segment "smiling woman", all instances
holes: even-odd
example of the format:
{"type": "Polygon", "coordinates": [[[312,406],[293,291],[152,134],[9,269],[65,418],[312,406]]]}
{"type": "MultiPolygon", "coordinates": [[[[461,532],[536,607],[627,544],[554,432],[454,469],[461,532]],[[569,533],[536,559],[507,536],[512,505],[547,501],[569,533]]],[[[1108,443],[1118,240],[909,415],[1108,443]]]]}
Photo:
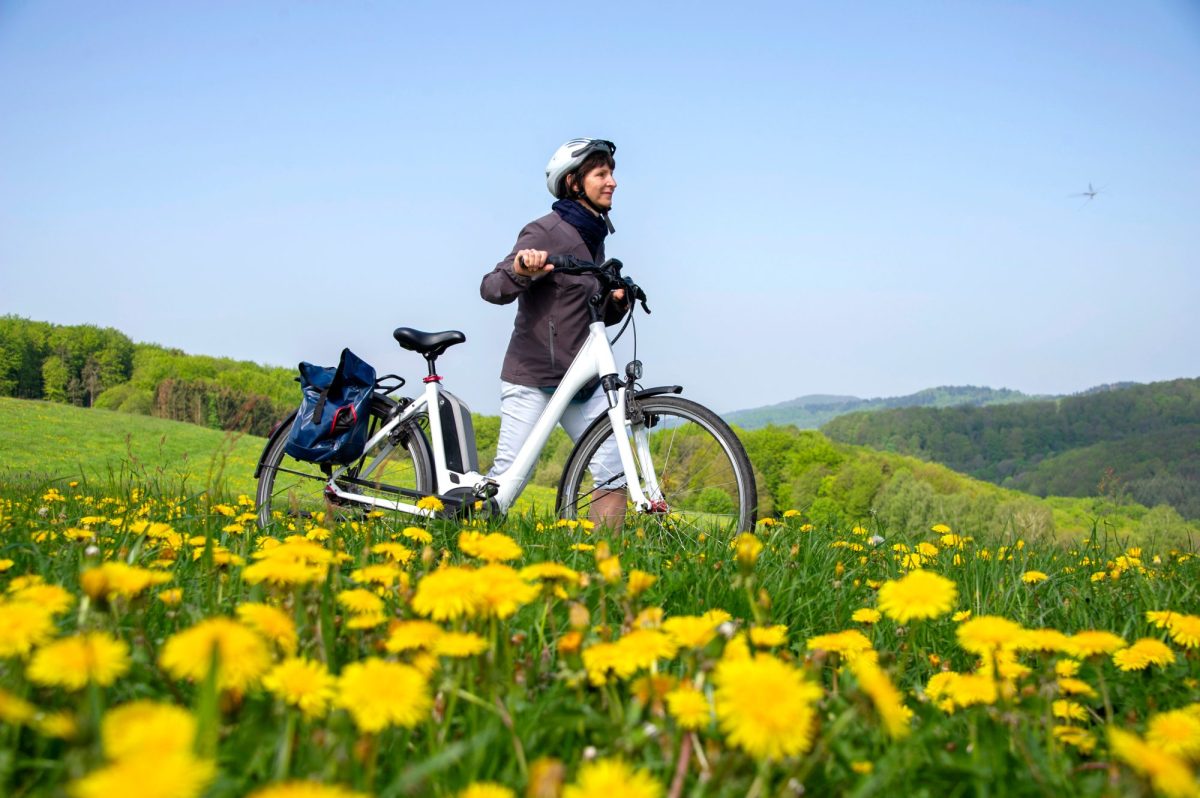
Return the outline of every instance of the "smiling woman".
{"type": "MultiPolygon", "coordinates": [[[[482,279],[481,297],[494,304],[518,303],[517,314],[501,374],[501,422],[496,457],[488,476],[503,474],[510,466],[588,335],[588,299],[599,291],[598,279],[590,275],[557,273],[547,259],[553,255],[568,255],[599,264],[605,259],[604,238],[615,230],[609,219],[615,188],[615,144],[601,139],[575,138],[560,146],[546,166],[546,186],[557,200],[548,214],[524,226],[510,254],[482,279]]],[[[572,400],[560,423],[573,440],[577,441],[594,419],[608,409],[608,399],[597,383],[587,385],[572,400]]],[[[611,490],[597,490],[592,506],[592,520],[620,527],[623,522],[626,498],[622,480],[616,479],[611,490]]],[[[620,474],[622,470],[614,442],[595,452],[591,473],[620,474]]],[[[616,290],[607,305],[604,322],[612,325],[622,318],[625,307],[623,290],[616,290]]]]}

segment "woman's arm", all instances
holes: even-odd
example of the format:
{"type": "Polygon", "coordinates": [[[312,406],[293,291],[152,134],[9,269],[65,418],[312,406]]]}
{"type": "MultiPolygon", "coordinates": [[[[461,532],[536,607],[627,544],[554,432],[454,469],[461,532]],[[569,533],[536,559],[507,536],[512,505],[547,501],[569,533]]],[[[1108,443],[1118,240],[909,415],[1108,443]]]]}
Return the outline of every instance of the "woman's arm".
{"type": "Polygon", "coordinates": [[[516,265],[516,257],[523,252],[530,250],[543,253],[541,258],[526,258],[527,262],[533,259],[535,267],[545,265],[546,235],[541,226],[533,222],[523,228],[511,252],[492,271],[485,275],[481,283],[480,292],[483,299],[494,304],[509,304],[528,288],[535,277],[549,272],[553,268],[546,265],[544,269],[522,268],[516,265]]]}

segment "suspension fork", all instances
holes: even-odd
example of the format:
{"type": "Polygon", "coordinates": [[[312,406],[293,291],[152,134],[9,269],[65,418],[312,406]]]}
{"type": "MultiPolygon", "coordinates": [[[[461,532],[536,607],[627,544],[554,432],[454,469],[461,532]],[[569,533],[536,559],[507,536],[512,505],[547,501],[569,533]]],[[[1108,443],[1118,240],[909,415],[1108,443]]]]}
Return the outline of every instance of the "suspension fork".
{"type": "Polygon", "coordinates": [[[626,477],[628,494],[635,507],[641,512],[665,512],[666,508],[650,454],[648,433],[641,410],[627,387],[621,384],[614,374],[602,381],[609,404],[608,413],[618,451],[626,477]]]}

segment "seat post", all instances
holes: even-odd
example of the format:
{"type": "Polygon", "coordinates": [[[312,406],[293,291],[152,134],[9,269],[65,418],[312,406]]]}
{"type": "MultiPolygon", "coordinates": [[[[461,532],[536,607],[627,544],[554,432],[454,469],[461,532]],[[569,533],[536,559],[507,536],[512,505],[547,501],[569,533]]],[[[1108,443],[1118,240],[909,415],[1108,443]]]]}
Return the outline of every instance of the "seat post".
{"type": "Polygon", "coordinates": [[[442,378],[436,373],[436,356],[431,353],[427,353],[425,357],[428,367],[428,376],[423,379],[423,382],[427,383],[432,382],[440,382],[442,378]]]}

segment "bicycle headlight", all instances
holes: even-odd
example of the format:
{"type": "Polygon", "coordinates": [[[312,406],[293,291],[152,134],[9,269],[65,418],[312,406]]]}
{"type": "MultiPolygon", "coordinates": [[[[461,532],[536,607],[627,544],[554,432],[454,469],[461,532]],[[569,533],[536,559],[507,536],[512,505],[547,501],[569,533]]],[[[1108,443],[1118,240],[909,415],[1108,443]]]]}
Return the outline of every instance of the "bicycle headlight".
{"type": "Polygon", "coordinates": [[[629,381],[633,382],[641,379],[643,373],[641,360],[632,360],[627,365],[625,371],[626,376],[629,381]]]}

